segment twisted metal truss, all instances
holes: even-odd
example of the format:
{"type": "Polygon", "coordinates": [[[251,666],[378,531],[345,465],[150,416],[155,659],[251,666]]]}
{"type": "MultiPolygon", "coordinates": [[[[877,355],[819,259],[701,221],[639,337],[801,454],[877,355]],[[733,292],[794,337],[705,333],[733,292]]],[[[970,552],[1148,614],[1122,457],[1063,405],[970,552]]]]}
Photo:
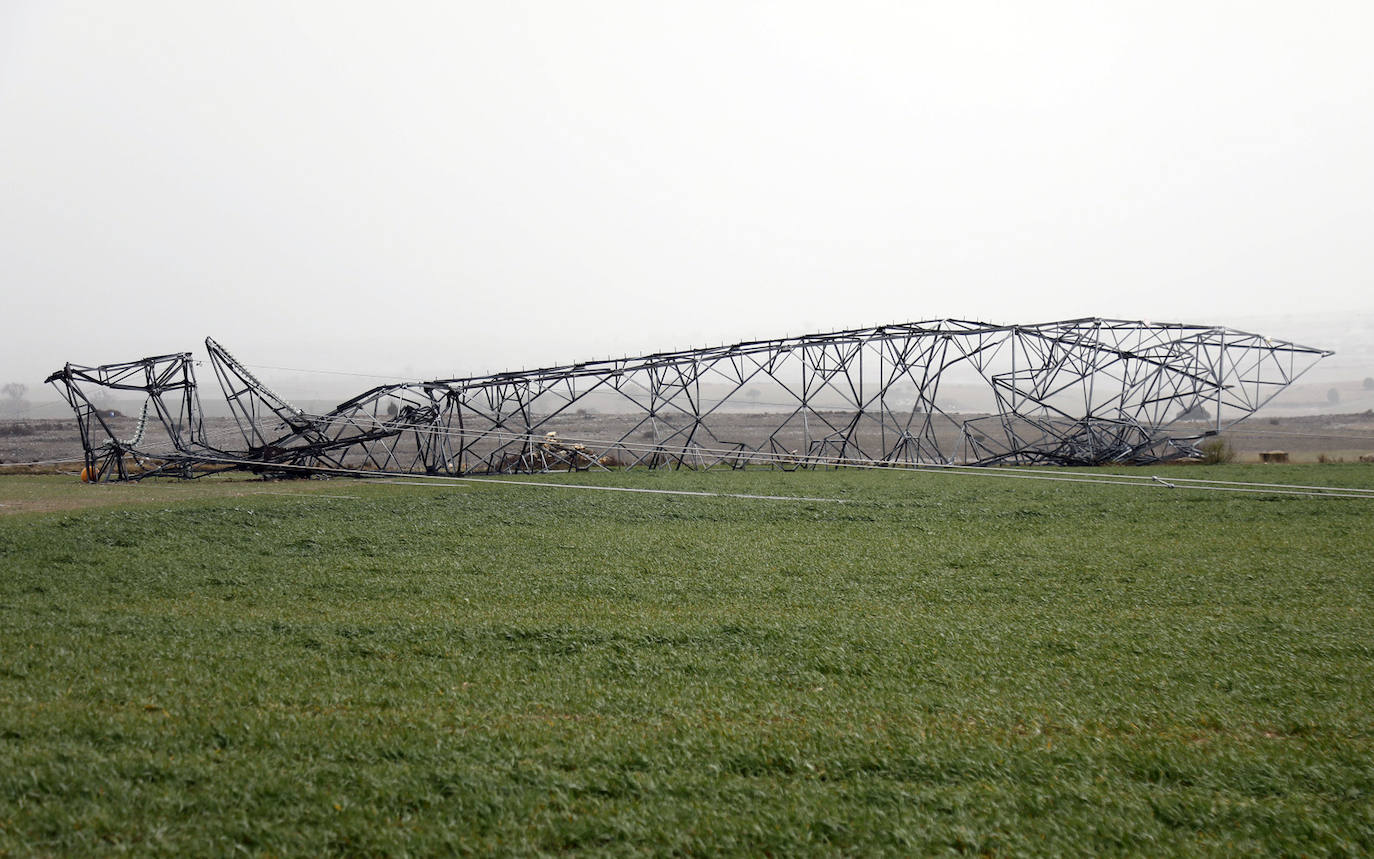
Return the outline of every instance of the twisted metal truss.
{"type": "Polygon", "coordinates": [[[309,414],[282,399],[212,338],[204,343],[236,429],[232,442],[206,437],[190,352],[98,367],[67,365],[49,377],[77,413],[90,479],[136,479],[153,473],[192,477],[218,470],[244,468],[267,473],[371,473],[453,475],[635,467],[744,467],[754,463],[789,468],[852,463],[997,465],[1147,463],[1198,455],[1197,443],[1253,413],[1330,352],[1216,326],[1082,319],[1041,324],[1008,326],[951,320],[892,325],[467,378],[381,385],[320,414],[309,414]],[[146,394],[136,434],[122,440],[89,397],[96,388],[146,394]]]}

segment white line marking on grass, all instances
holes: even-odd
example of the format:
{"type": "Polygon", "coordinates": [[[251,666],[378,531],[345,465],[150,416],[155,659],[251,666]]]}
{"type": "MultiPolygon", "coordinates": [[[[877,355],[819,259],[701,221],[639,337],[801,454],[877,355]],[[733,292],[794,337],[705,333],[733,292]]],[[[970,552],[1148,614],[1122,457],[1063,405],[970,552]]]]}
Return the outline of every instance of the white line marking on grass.
{"type": "MultiPolygon", "coordinates": [[[[682,496],[709,497],[756,500],[802,501],[809,502],[846,503],[847,499],[816,497],[735,493],[626,487],[600,486],[593,485],[495,479],[491,478],[459,477],[446,477],[439,480],[498,484],[528,487],[574,489],[682,496]]],[[[401,480],[383,482],[404,485],[416,485],[455,488],[468,488],[459,484],[426,480],[401,480]]]]}
{"type": "Polygon", "coordinates": [[[359,496],[340,495],[306,492],[285,492],[259,491],[246,493],[250,495],[269,495],[302,498],[307,498],[343,499],[358,500],[359,496]]]}

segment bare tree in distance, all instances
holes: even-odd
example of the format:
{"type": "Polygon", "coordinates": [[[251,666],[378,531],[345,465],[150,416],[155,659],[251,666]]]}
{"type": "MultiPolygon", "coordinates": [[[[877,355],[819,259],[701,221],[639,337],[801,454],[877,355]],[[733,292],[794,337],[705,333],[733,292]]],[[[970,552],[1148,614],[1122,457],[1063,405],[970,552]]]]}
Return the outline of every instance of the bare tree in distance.
{"type": "Polygon", "coordinates": [[[3,393],[5,399],[4,406],[4,413],[16,416],[24,415],[28,412],[29,404],[24,397],[27,391],[27,387],[24,383],[12,382],[0,387],[0,393],[3,393]]]}

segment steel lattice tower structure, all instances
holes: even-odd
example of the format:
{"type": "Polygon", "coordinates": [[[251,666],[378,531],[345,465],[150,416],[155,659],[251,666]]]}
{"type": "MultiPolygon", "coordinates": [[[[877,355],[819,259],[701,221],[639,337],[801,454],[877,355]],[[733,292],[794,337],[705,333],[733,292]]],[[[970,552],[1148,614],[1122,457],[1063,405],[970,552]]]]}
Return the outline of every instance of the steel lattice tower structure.
{"type": "Polygon", "coordinates": [[[133,479],[156,473],[189,477],[235,467],[270,473],[367,473],[455,475],[633,467],[811,467],[850,463],[994,465],[1148,463],[1197,455],[1197,443],[1253,413],[1330,352],[1214,325],[1168,324],[1090,318],[1029,325],[997,325],[953,319],[899,324],[473,377],[390,384],[372,388],[322,414],[309,414],[282,399],[212,338],[204,344],[237,430],[235,443],[207,438],[190,352],[95,367],[69,364],[49,377],[77,413],[89,476],[95,479],[133,479]],[[137,433],[122,440],[90,398],[97,388],[145,395],[137,433]],[[589,431],[590,414],[614,415],[613,431],[589,431]]]}

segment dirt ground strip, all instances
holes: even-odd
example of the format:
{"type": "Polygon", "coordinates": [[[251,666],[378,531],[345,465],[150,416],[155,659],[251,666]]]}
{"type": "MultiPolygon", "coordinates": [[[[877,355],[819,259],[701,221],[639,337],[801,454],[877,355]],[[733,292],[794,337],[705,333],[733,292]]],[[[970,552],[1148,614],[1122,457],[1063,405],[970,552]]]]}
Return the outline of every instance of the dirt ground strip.
{"type": "Polygon", "coordinates": [[[167,504],[176,505],[182,502],[212,498],[234,498],[261,495],[296,496],[305,501],[327,503],[334,500],[356,498],[349,490],[358,482],[349,479],[276,481],[242,476],[208,478],[192,482],[163,480],[118,484],[82,485],[77,478],[63,475],[6,474],[0,470],[0,516],[28,513],[47,513],[110,506],[167,504]]]}

